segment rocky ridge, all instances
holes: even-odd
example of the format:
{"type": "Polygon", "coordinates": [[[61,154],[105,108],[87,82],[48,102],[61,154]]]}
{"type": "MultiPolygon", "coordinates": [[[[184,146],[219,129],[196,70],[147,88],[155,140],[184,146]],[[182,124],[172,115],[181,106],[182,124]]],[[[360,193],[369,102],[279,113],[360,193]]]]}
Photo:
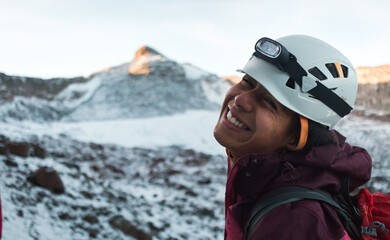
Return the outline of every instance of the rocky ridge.
{"type": "Polygon", "coordinates": [[[358,92],[356,103],[359,107],[357,113],[362,115],[369,116],[380,119],[390,121],[390,65],[383,65],[376,67],[359,67],[356,69],[359,83],[358,92]]]}

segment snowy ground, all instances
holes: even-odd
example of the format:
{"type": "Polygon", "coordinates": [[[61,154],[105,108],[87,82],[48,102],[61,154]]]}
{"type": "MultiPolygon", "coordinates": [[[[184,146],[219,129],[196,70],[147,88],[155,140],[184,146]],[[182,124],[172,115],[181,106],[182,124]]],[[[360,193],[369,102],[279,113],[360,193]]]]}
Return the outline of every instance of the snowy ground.
{"type": "Polygon", "coordinates": [[[208,155],[175,147],[170,147],[153,149],[127,148],[114,145],[101,145],[76,141],[63,136],[55,138],[46,135],[41,137],[36,136],[35,140],[47,153],[45,158],[33,157],[8,156],[0,155],[0,170],[2,178],[0,185],[3,208],[3,240],[21,239],[25,240],[34,239],[100,239],[152,239],[186,239],[220,239],[223,235],[224,184],[226,180],[226,162],[224,157],[208,155]],[[33,185],[26,181],[26,177],[41,166],[46,166],[58,171],[65,186],[65,194],[54,194],[48,190],[33,185]],[[139,237],[140,230],[149,238],[139,237]]]}

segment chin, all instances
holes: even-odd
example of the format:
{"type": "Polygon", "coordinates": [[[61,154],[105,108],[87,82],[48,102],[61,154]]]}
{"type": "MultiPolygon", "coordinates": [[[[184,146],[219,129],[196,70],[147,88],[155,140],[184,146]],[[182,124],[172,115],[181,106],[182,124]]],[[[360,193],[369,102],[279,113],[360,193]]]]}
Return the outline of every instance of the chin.
{"type": "Polygon", "coordinates": [[[217,128],[218,128],[218,123],[217,125],[214,129],[214,130],[213,134],[216,141],[221,145],[225,147],[223,143],[223,137],[221,136],[220,135],[217,128]]]}

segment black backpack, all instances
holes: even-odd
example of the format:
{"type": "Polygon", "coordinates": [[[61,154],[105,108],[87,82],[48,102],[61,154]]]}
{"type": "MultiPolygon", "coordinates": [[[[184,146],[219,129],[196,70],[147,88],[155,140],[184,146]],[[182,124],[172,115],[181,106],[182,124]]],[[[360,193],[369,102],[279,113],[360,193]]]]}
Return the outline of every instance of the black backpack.
{"type": "MultiPolygon", "coordinates": [[[[343,225],[349,236],[353,239],[360,239],[361,229],[359,228],[361,225],[361,216],[359,211],[349,195],[349,177],[343,177],[341,183],[341,191],[332,197],[328,192],[317,189],[314,190],[298,186],[288,186],[275,189],[269,192],[256,204],[247,224],[244,236],[244,240],[249,240],[252,232],[259,220],[275,208],[281,205],[304,199],[311,199],[325,202],[331,206],[337,213],[343,225]]],[[[370,234],[369,230],[364,234],[370,234]]]]}

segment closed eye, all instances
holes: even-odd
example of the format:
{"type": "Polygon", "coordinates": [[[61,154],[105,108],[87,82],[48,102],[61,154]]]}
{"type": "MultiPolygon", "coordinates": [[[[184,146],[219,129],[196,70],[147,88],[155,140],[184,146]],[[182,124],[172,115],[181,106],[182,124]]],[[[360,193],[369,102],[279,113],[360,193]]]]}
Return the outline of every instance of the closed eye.
{"type": "Polygon", "coordinates": [[[251,79],[244,77],[243,76],[242,83],[248,85],[251,89],[255,87],[255,86],[251,79]]]}
{"type": "Polygon", "coordinates": [[[265,98],[265,100],[270,106],[276,110],[278,110],[276,103],[271,99],[269,98],[265,98]]]}

